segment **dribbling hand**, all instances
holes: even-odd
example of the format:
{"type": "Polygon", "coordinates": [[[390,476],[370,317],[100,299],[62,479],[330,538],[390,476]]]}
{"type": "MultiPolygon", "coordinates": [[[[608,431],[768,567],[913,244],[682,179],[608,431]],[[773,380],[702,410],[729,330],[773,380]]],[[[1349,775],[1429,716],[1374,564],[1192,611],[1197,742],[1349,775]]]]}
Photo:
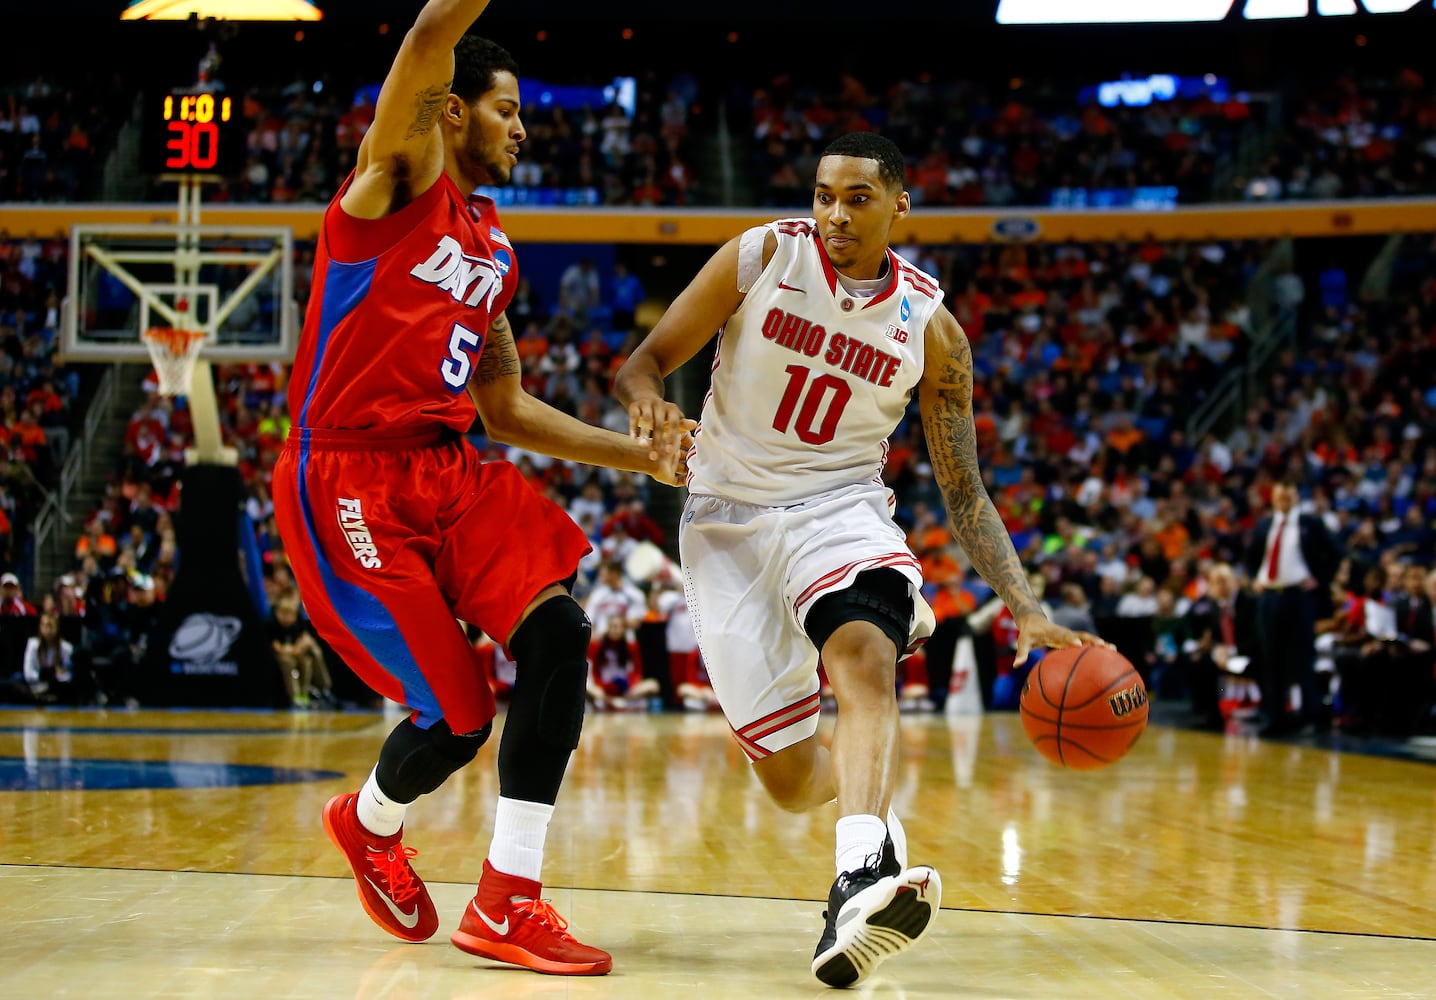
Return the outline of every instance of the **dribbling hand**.
{"type": "Polygon", "coordinates": [[[1022,666],[1026,661],[1032,649],[1036,647],[1059,648],[1083,645],[1095,645],[1115,649],[1112,644],[1091,633],[1072,630],[1054,623],[1044,615],[1035,614],[1018,622],[1019,634],[1015,653],[1014,666],[1022,666]]]}

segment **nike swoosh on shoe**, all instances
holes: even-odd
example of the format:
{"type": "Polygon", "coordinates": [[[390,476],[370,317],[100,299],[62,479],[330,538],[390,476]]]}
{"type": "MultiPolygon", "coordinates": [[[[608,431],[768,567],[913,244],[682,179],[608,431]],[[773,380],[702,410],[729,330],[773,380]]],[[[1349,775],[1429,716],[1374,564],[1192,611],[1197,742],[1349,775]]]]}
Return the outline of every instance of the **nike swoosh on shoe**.
{"type": "Polygon", "coordinates": [[[501,923],[495,923],[474,901],[470,903],[474,910],[486,926],[497,935],[502,936],[507,936],[510,928],[510,923],[507,914],[501,923]]]}
{"type": "Polygon", "coordinates": [[[417,904],[412,914],[405,914],[383,890],[371,879],[365,876],[365,880],[371,885],[390,912],[401,925],[408,929],[414,929],[417,925],[420,915],[417,904]]]}

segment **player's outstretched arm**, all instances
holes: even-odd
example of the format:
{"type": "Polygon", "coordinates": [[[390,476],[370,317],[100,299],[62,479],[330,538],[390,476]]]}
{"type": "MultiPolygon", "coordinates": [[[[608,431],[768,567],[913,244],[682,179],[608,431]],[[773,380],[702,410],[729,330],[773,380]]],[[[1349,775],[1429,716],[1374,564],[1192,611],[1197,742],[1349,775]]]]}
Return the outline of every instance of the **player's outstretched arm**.
{"type": "Polygon", "coordinates": [[[738,238],[733,239],[717,251],[672,304],[615,375],[614,396],[628,409],[631,437],[650,446],[650,457],[658,459],[657,442],[671,436],[671,429],[684,419],[680,408],[664,400],[664,378],[694,356],[728,320],[741,304],[744,296],[738,289],[738,238]]]}
{"type": "Polygon", "coordinates": [[[433,186],[443,169],[444,159],[438,119],[448,98],[454,70],[453,48],[490,0],[428,0],[403,41],[380,91],[373,121],[358,150],[355,180],[340,202],[346,213],[359,218],[377,219],[397,210],[433,186]]]}
{"type": "Polygon", "coordinates": [[[687,476],[686,457],[696,422],[687,419],[673,426],[654,458],[647,443],[588,424],[558,410],[528,394],[521,385],[521,365],[507,317],[501,312],[490,326],[488,337],[467,388],[491,439],[565,460],[645,473],[668,485],[681,485],[687,476]]]}
{"type": "Polygon", "coordinates": [[[1033,646],[1071,646],[1088,642],[1104,644],[1098,637],[1065,629],[1050,622],[1034,594],[1009,535],[988,494],[978,466],[972,402],[973,364],[970,345],[960,325],[944,306],[929,322],[925,335],[925,371],[919,387],[920,406],[931,463],[947,510],[950,533],[963,547],[973,565],[1009,608],[1020,630],[1015,662],[1022,664],[1033,646]]]}

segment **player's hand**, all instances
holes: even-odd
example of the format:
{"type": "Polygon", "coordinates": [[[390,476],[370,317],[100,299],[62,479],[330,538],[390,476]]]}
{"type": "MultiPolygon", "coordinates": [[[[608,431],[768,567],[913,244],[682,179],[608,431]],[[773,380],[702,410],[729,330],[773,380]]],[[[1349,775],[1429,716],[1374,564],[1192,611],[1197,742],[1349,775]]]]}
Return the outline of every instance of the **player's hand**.
{"type": "Polygon", "coordinates": [[[1019,624],[1019,634],[1015,652],[1014,666],[1022,666],[1026,661],[1032,649],[1037,647],[1060,648],[1088,645],[1093,645],[1116,649],[1112,644],[1091,633],[1072,630],[1055,624],[1044,615],[1032,614],[1023,619],[1019,624]]]}
{"type": "Polygon", "coordinates": [[[650,453],[650,460],[654,462],[654,467],[649,473],[656,481],[672,486],[683,486],[688,476],[687,457],[693,443],[693,433],[698,423],[690,419],[683,419],[656,442],[658,451],[650,453]]]}
{"type": "MultiPolygon", "coordinates": [[[[650,445],[649,457],[650,461],[660,461],[665,448],[674,448],[681,441],[684,425],[697,426],[694,422],[686,419],[678,406],[659,397],[635,400],[628,408],[630,424],[630,437],[650,445]]],[[[689,445],[683,445],[679,450],[685,454],[689,445]]],[[[691,435],[687,444],[691,445],[691,435]]]]}

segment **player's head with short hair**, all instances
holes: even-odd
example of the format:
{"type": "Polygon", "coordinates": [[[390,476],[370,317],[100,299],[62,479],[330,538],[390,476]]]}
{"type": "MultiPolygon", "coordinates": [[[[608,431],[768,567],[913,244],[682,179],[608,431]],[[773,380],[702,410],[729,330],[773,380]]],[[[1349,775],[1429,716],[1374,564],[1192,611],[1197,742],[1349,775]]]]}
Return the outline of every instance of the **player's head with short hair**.
{"type": "Polygon", "coordinates": [[[467,104],[471,104],[496,85],[495,77],[501,73],[507,73],[515,78],[519,75],[518,65],[512,55],[496,42],[476,35],[465,35],[454,48],[455,65],[453,81],[449,90],[467,104]]]}
{"type": "Polygon", "coordinates": [[[872,279],[883,274],[892,225],[909,214],[911,198],[904,189],[905,161],[897,145],[873,132],[844,133],[827,146],[819,159],[814,191],[813,211],[822,243],[834,268],[855,279],[872,279]]]}
{"type": "Polygon", "coordinates": [[[525,131],[521,122],[517,63],[509,52],[493,41],[474,35],[465,35],[454,48],[454,75],[443,118],[445,143],[465,178],[480,184],[499,186],[508,185],[525,131]]]}
{"type": "Polygon", "coordinates": [[[877,163],[879,177],[892,190],[900,191],[905,184],[906,166],[905,159],[896,144],[881,135],[869,132],[850,132],[839,136],[825,148],[819,159],[831,156],[842,156],[873,160],[877,163]]]}

